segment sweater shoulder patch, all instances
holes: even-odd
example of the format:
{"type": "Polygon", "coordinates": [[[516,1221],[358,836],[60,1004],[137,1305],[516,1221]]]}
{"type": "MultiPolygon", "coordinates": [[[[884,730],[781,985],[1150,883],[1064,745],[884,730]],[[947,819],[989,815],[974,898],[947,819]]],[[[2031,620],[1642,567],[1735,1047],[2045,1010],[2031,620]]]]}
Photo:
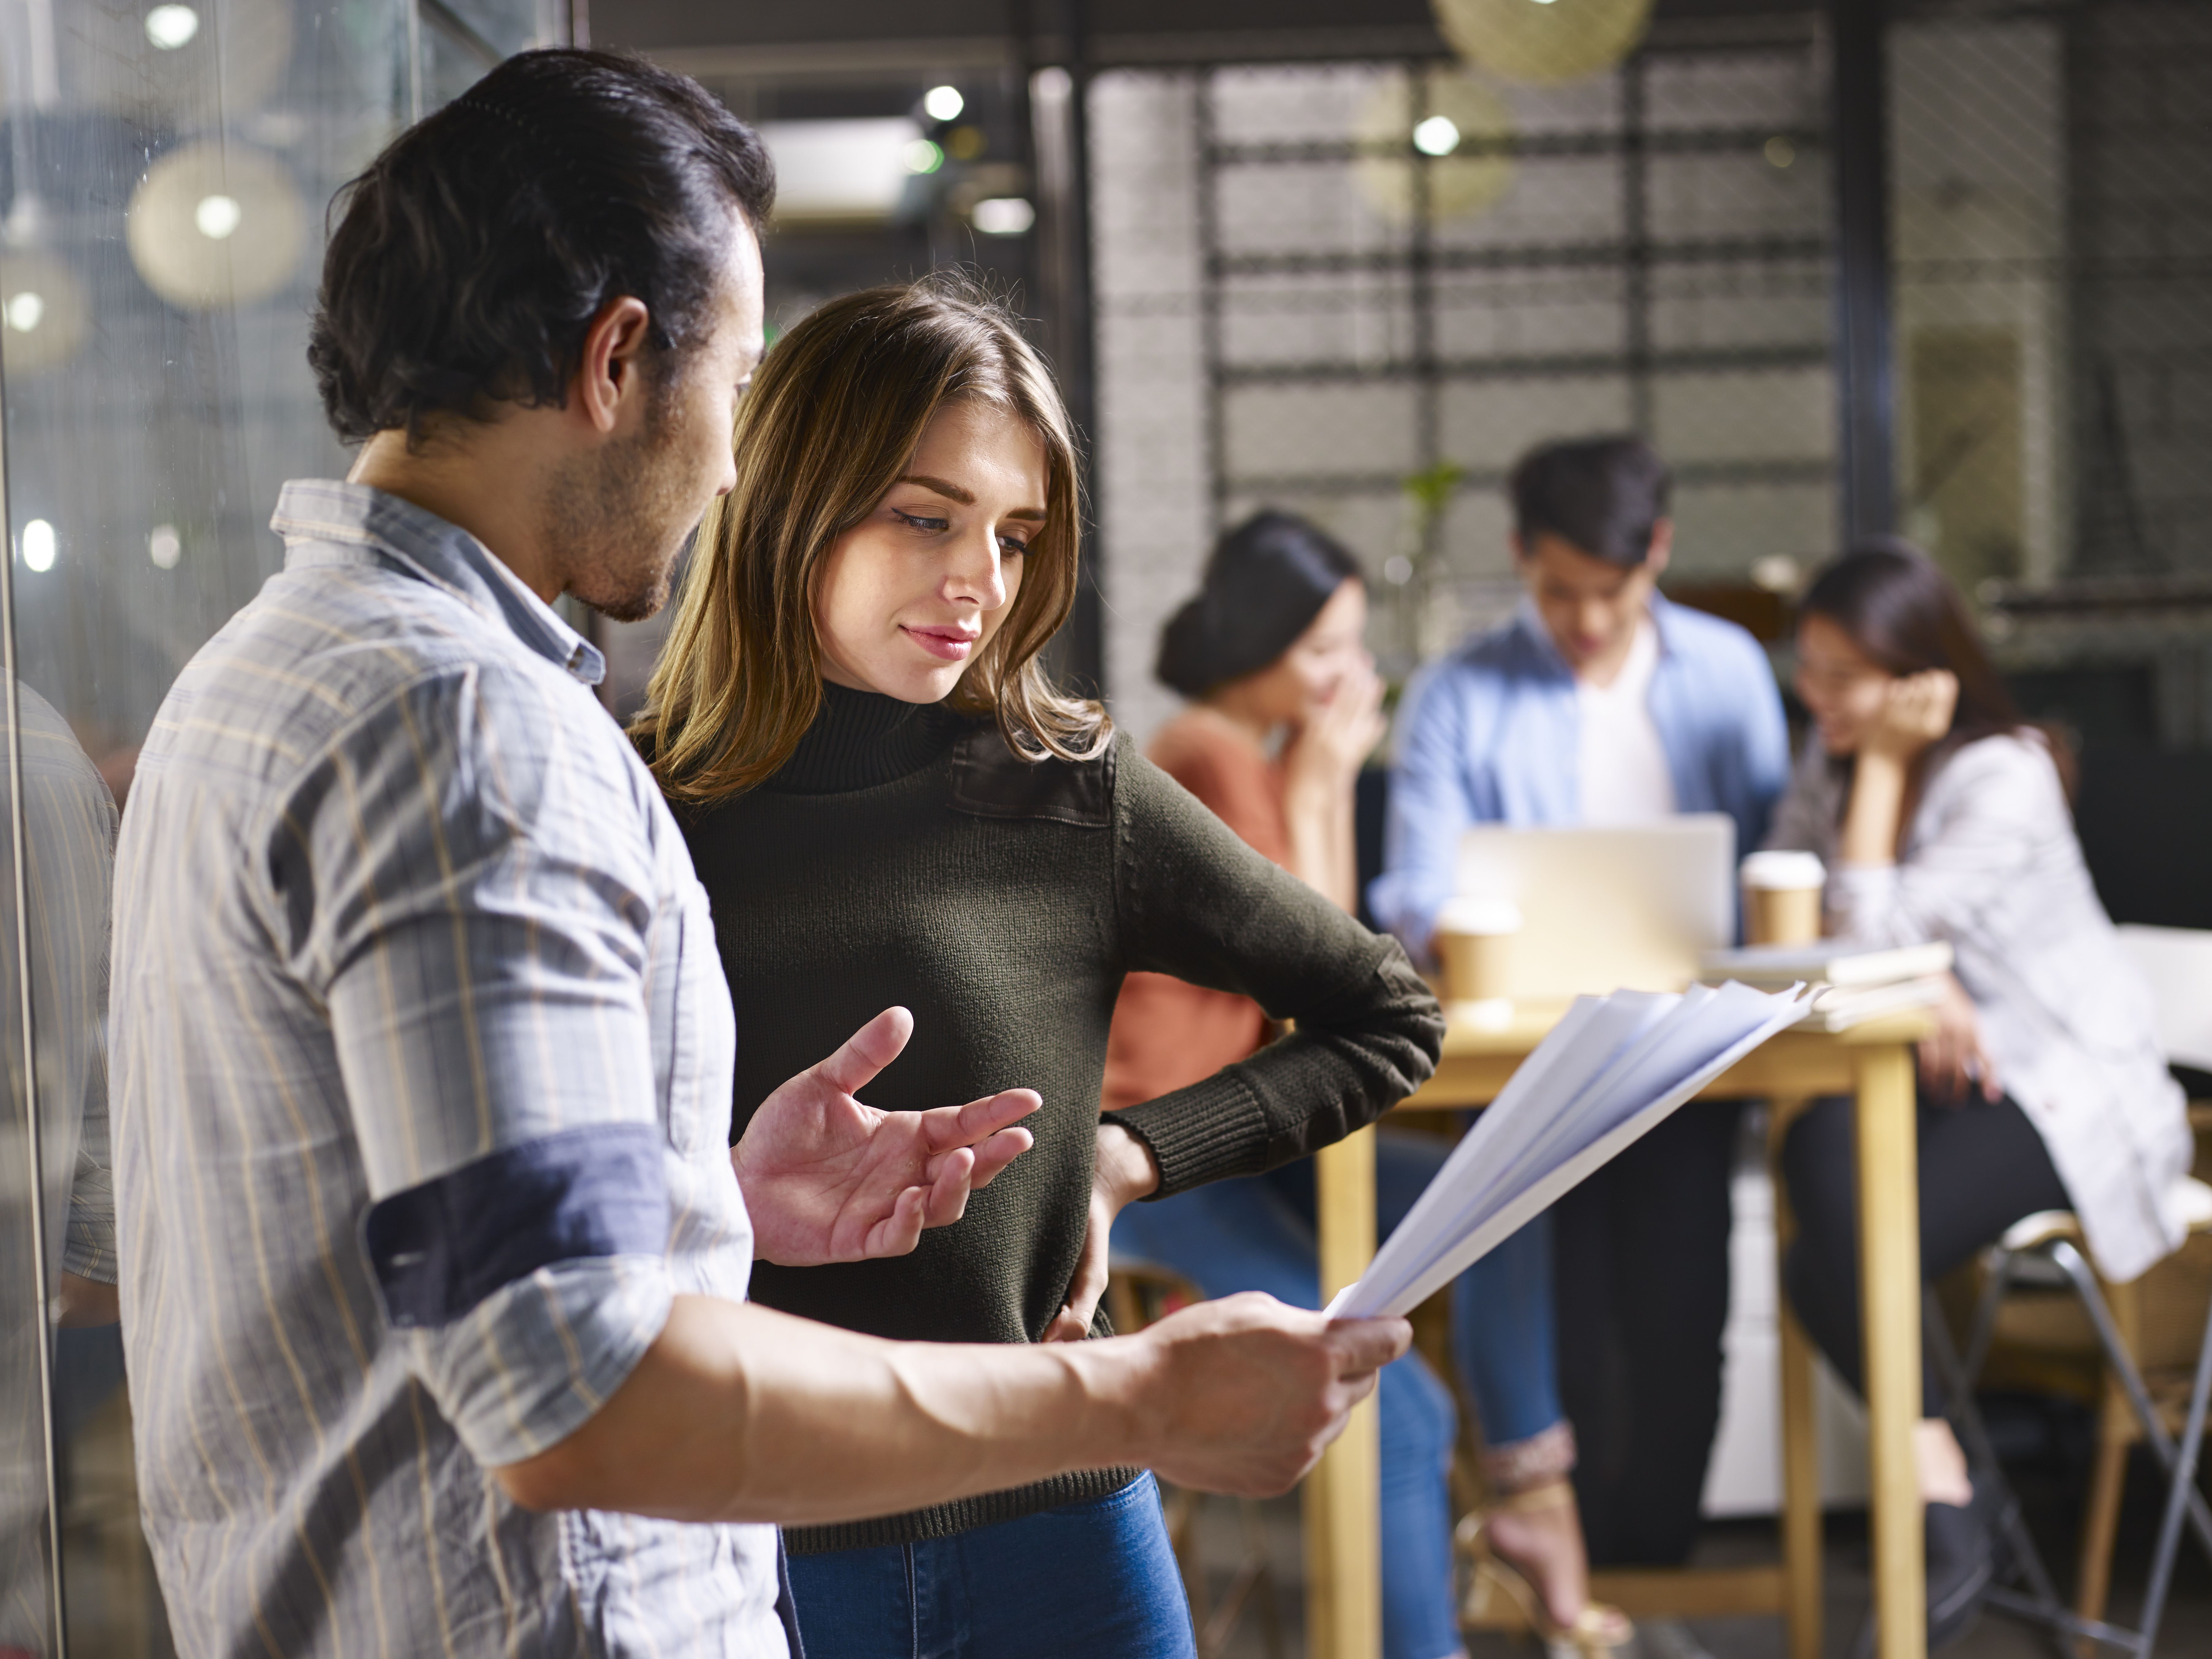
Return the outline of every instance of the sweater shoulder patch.
{"type": "Polygon", "coordinates": [[[1110,825],[1116,748],[1109,744],[1097,758],[1073,763],[1049,757],[1036,762],[1024,761],[1012,751],[995,726],[985,725],[970,732],[957,744],[953,754],[951,805],[957,811],[989,818],[1050,820],[1084,828],[1105,829],[1110,825]]]}

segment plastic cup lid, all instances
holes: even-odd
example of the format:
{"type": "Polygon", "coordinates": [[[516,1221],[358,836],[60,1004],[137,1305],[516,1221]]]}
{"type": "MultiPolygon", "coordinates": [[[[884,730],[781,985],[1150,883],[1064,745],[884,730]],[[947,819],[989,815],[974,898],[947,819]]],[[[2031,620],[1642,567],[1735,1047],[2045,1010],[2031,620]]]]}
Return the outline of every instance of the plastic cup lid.
{"type": "Polygon", "coordinates": [[[1826,872],[1821,860],[1812,852],[1795,850],[1768,850],[1753,853],[1743,860],[1740,867],[1741,878],[1746,886],[1763,890],[1801,890],[1823,887],[1826,872]]]}
{"type": "Polygon", "coordinates": [[[1438,916],[1435,929],[1437,933],[1476,935],[1500,935],[1518,933],[1524,924],[1520,908],[1509,900],[1461,896],[1449,900],[1438,916]]]}

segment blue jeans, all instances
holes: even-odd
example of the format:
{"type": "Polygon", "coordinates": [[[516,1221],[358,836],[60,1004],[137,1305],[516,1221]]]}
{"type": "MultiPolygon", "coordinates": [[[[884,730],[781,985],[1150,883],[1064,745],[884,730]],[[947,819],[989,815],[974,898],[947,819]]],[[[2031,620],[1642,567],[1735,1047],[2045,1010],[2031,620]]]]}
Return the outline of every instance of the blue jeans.
{"type": "Polygon", "coordinates": [[[1195,1659],[1195,1636],[1153,1477],[1148,1473],[1115,1493],[939,1540],[789,1558],[788,1567],[799,1630],[809,1659],[1195,1659]]]}
{"type": "MultiPolygon", "coordinates": [[[[1385,1368],[1380,1387],[1383,1645],[1386,1659],[1439,1659],[1461,1649],[1452,1598],[1448,1474],[1456,1422],[1449,1391],[1416,1355],[1385,1368]]],[[[1293,1305],[1319,1307],[1311,1166],[1304,1161],[1266,1176],[1216,1182],[1162,1201],[1130,1206],[1115,1220],[1115,1254],[1153,1261],[1186,1275],[1212,1297],[1257,1289],[1293,1305]]],[[[1474,1398],[1490,1444],[1501,1446],[1536,1434],[1561,1420],[1555,1358],[1548,1218],[1539,1217],[1463,1274],[1452,1288],[1455,1359],[1474,1398]]],[[[1377,1133],[1377,1222],[1384,1236],[1401,1220],[1451,1149],[1440,1139],[1388,1132],[1377,1133]]]]}

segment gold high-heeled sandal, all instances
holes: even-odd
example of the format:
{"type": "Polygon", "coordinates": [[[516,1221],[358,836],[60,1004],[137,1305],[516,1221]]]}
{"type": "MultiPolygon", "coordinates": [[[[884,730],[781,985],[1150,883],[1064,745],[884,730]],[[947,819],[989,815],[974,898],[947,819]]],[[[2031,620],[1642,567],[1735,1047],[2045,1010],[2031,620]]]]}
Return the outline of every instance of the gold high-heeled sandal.
{"type": "Polygon", "coordinates": [[[1500,1620],[1499,1596],[1511,1603],[1526,1626],[1537,1632],[1556,1659],[1598,1659],[1626,1644],[1633,1636],[1633,1625],[1620,1608],[1588,1599],[1576,1620],[1565,1626],[1553,1620],[1530,1577],[1497,1554],[1489,1537],[1489,1522],[1496,1515],[1573,1509],[1572,1486],[1561,1479],[1498,1498],[1486,1509],[1468,1512],[1454,1533],[1455,1546],[1470,1559],[1473,1571],[1461,1611],[1462,1624],[1468,1626],[1496,1626],[1500,1620]]]}

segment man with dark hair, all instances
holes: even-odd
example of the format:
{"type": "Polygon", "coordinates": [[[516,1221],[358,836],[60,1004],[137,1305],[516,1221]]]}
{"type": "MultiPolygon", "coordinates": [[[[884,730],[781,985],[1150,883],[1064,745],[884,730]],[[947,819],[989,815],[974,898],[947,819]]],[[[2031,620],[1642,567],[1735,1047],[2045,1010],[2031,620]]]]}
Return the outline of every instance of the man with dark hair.
{"type": "Polygon", "coordinates": [[[773,176],[759,140],[689,82],[622,57],[562,50],[523,55],[398,139],[350,188],[328,254],[311,351],[333,425],[363,445],[349,480],[288,483],[276,514],[287,566],[185,668],[153,725],[117,855],[112,1017],[122,1304],[147,1527],[181,1650],[196,1653],[780,1656],[797,1651],[773,1524],[876,1516],[1097,1467],[1148,1463],[1188,1484],[1252,1492],[1290,1485],[1410,1336],[1401,1321],[1336,1326],[1258,1297],[1188,1310],[1138,1336],[1042,1348],[893,1345],[746,1304],[753,1257],[801,1265],[904,1253],[1026,1147],[1027,1091],[928,1112],[873,1112],[854,1095],[901,1051],[912,1021],[895,1008],[769,1098],[732,1150],[733,1021],[705,899],[659,789],[592,694],[601,659],[551,607],[565,592],[617,616],[649,613],[703,507],[732,483],[732,411],[762,349],[760,253],[773,176]]]}
{"type": "MultiPolygon", "coordinates": [[[[1418,955],[1427,951],[1437,914],[1454,891],[1460,836],[1471,823],[1625,825],[1682,812],[1725,812],[1735,821],[1738,849],[1755,849],[1788,777],[1787,732],[1771,666],[1754,639],[1734,623],[1668,603],[1656,589],[1672,550],[1668,472],[1642,439],[1606,436],[1545,444],[1525,455],[1510,476],[1515,562],[1527,596],[1511,623],[1465,643],[1423,672],[1403,704],[1389,804],[1385,872],[1370,890],[1372,911],[1418,955]]],[[[1719,1403],[1722,1334],[1727,1313],[1729,1188],[1737,1112],[1723,1103],[1688,1107],[1561,1201],[1550,1224],[1557,1272],[1560,1395],[1582,1444],[1576,1480],[1593,1564],[1676,1564],[1691,1548],[1719,1403]]]]}

